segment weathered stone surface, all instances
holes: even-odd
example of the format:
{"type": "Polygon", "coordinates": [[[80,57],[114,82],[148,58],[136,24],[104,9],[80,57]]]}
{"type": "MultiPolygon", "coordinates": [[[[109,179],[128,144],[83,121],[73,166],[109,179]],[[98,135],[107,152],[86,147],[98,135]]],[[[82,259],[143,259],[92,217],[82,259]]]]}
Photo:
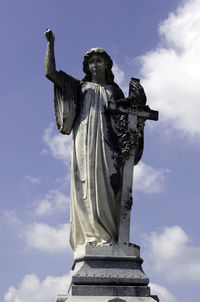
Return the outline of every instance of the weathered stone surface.
{"type": "Polygon", "coordinates": [[[117,285],[125,285],[125,284],[129,285],[133,284],[138,285],[148,285],[149,280],[142,270],[141,263],[130,259],[129,261],[120,260],[116,260],[112,259],[111,261],[107,260],[97,260],[95,261],[87,260],[77,263],[75,267],[74,273],[72,277],[72,284],[95,284],[102,285],[100,284],[117,285]]]}
{"type": "Polygon", "coordinates": [[[60,296],[57,297],[57,301],[55,302],[151,302],[160,301],[158,300],[157,300],[153,297],[120,297],[102,296],[95,297],[89,296],[83,296],[85,297],[77,296],[70,296],[72,297],[62,295],[62,297],[60,296]]]}
{"type": "Polygon", "coordinates": [[[146,96],[138,78],[131,78],[128,98],[125,98],[123,92],[115,82],[112,70],[113,62],[109,55],[102,48],[92,48],[85,54],[83,62],[83,70],[86,76],[81,80],[77,80],[64,72],[56,70],[54,51],[54,42],[55,38],[51,30],[46,30],[47,48],[45,63],[45,74],[54,84],[54,102],[56,120],[59,131],[63,134],[69,134],[73,130],[71,188],[70,206],[71,210],[70,223],[70,243],[74,251],[74,258],[72,282],[69,292],[69,296],[63,295],[58,297],[57,302],[70,301],[90,301],[94,301],[121,302],[132,301],[137,302],[156,301],[150,294],[150,290],[148,286],[149,280],[143,271],[141,265],[143,261],[140,257],[140,248],[133,244],[129,243],[130,223],[130,217],[132,205],[132,189],[133,167],[140,161],[143,151],[143,133],[146,120],[158,120],[158,112],[150,110],[146,103],[146,96]]]}
{"type": "Polygon", "coordinates": [[[103,258],[102,259],[106,257],[108,259],[113,256],[117,258],[118,257],[125,259],[124,257],[136,257],[140,258],[140,247],[134,244],[128,243],[130,244],[119,244],[102,246],[88,245],[83,245],[78,247],[74,252],[74,258],[75,262],[80,259],[86,259],[91,258],[89,259],[95,258],[95,259],[99,258],[103,258]]]}
{"type": "Polygon", "coordinates": [[[84,247],[78,251],[79,257],[74,258],[72,281],[68,292],[68,296],[59,296],[56,302],[75,301],[82,301],[83,297],[85,297],[85,302],[92,300],[88,297],[93,297],[94,301],[108,301],[113,302],[123,298],[123,301],[146,301],[148,302],[157,300],[151,296],[150,289],[148,285],[149,281],[148,277],[145,274],[142,269],[142,263],[143,261],[140,257],[140,250],[138,246],[129,244],[131,245],[120,246],[122,245],[102,247],[88,246],[84,247]],[[130,300],[130,296],[133,299],[134,297],[151,299],[151,300],[130,300]],[[103,297],[109,297],[111,298],[107,300],[103,300],[103,297]]]}
{"type": "Polygon", "coordinates": [[[112,70],[113,63],[111,58],[103,48],[93,48],[87,51],[83,60],[83,70],[86,74],[82,80],[78,80],[64,72],[56,70],[54,47],[55,36],[51,30],[47,29],[45,35],[47,42],[47,50],[45,60],[45,76],[54,83],[55,116],[59,131],[63,134],[69,134],[73,131],[71,178],[71,189],[70,206],[71,210],[70,233],[70,242],[73,250],[82,245],[93,244],[98,246],[113,243],[129,243],[130,223],[130,216],[132,204],[132,189],[133,167],[140,161],[143,151],[143,132],[146,120],[158,120],[158,112],[152,111],[146,104],[146,96],[143,88],[140,83],[139,79],[131,78],[129,89],[129,97],[125,98],[123,92],[115,82],[112,70]]]}
{"type": "Polygon", "coordinates": [[[118,285],[139,285],[144,286],[148,285],[149,281],[148,277],[144,273],[141,265],[143,261],[140,257],[140,250],[138,246],[129,244],[131,245],[116,245],[104,247],[89,246],[85,246],[77,252],[76,256],[79,255],[80,257],[75,257],[73,267],[72,284],[77,285],[118,285]]]}
{"type": "Polygon", "coordinates": [[[135,297],[133,296],[149,297],[150,295],[150,288],[147,286],[123,286],[109,285],[111,286],[99,285],[72,285],[71,291],[71,295],[74,296],[95,296],[93,297],[100,296],[128,296],[135,297]]]}

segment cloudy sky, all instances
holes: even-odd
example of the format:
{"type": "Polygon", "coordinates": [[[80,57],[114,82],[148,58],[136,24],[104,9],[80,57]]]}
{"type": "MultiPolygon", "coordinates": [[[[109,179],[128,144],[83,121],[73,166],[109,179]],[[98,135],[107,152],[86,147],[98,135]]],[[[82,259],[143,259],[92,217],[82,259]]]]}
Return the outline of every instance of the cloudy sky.
{"type": "Polygon", "coordinates": [[[151,281],[152,293],[159,295],[161,302],[190,302],[199,300],[200,270],[199,206],[200,130],[200,62],[199,58],[200,40],[200,0],[194,0],[108,0],[66,0],[52,1],[2,0],[0,6],[0,19],[1,45],[0,49],[1,83],[0,95],[1,101],[1,141],[0,156],[1,160],[0,179],[0,238],[1,242],[0,257],[1,276],[0,289],[0,302],[53,302],[57,293],[65,292],[73,257],[68,241],[69,225],[70,151],[71,137],[59,135],[55,126],[53,107],[53,86],[44,76],[44,60],[46,44],[43,33],[46,28],[52,28],[56,36],[56,57],[57,69],[62,69],[78,79],[83,78],[82,65],[83,55],[90,47],[103,47],[113,57],[115,78],[126,94],[130,77],[140,78],[146,92],[149,106],[160,113],[159,122],[147,121],[145,131],[145,148],[142,160],[135,169],[131,231],[131,241],[141,246],[141,255],[144,260],[143,268],[151,281]]]}

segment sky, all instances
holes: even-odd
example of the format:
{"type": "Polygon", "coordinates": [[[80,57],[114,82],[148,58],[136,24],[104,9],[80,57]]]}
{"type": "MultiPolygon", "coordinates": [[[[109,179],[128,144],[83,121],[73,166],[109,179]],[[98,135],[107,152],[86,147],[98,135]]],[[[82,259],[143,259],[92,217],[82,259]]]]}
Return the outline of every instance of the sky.
{"type": "Polygon", "coordinates": [[[157,294],[162,302],[190,302],[199,300],[200,271],[199,202],[200,127],[200,62],[199,58],[200,40],[200,0],[139,0],[94,0],[52,1],[2,0],[0,4],[0,28],[1,36],[0,59],[1,141],[0,156],[1,160],[0,179],[0,272],[1,276],[0,289],[0,302],[54,302],[56,294],[66,292],[73,256],[68,237],[69,231],[70,164],[71,150],[71,137],[59,134],[55,126],[53,100],[53,85],[44,77],[44,61],[46,46],[44,32],[46,28],[51,28],[55,35],[56,69],[61,69],[79,79],[83,77],[82,60],[86,51],[92,47],[102,47],[110,54],[114,63],[113,70],[116,81],[126,94],[130,77],[140,78],[147,96],[147,102],[151,109],[159,111],[159,122],[147,121],[145,129],[145,142],[144,153],[141,161],[134,171],[133,190],[133,205],[131,221],[131,241],[141,246],[141,256],[144,260],[143,269],[150,279],[152,294],[157,294]]]}

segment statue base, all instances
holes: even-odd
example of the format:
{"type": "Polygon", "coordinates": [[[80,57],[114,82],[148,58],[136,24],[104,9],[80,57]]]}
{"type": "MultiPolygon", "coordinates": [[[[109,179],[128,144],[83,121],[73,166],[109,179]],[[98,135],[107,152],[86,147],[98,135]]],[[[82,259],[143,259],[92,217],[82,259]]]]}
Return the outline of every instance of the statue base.
{"type": "Polygon", "coordinates": [[[157,302],[155,301],[159,302],[157,296],[147,297],[131,297],[117,296],[119,297],[113,296],[102,296],[104,297],[96,296],[98,297],[90,296],[77,296],[69,297],[65,295],[58,295],[57,298],[57,302],[157,302]]]}
{"type": "Polygon", "coordinates": [[[80,247],[75,251],[74,258],[74,262],[72,267],[73,273],[70,288],[69,286],[68,294],[57,296],[57,302],[76,302],[80,301],[89,302],[102,302],[152,302],[159,301],[157,296],[151,296],[149,284],[149,279],[142,270],[142,264],[143,260],[140,257],[140,250],[139,246],[132,244],[123,245],[101,246],[93,246],[91,245],[80,247]]]}

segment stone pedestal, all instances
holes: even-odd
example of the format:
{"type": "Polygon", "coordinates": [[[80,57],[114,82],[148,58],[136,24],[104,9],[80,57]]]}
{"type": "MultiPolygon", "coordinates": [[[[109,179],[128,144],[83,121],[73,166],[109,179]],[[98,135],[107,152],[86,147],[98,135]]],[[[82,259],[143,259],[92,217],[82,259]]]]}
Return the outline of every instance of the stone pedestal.
{"type": "Polygon", "coordinates": [[[57,300],[57,302],[154,302],[159,301],[156,295],[155,297],[151,296],[153,297],[126,297],[122,296],[118,297],[114,296],[101,296],[96,297],[92,296],[77,296],[69,297],[69,298],[65,295],[58,295],[57,300]]]}
{"type": "Polygon", "coordinates": [[[145,274],[142,269],[142,264],[143,260],[140,257],[140,247],[132,244],[123,245],[117,245],[101,247],[88,245],[77,249],[74,255],[73,272],[71,283],[67,294],[59,295],[57,297],[57,302],[105,302],[152,302],[159,301],[157,296],[151,296],[148,277],[145,274]]]}

